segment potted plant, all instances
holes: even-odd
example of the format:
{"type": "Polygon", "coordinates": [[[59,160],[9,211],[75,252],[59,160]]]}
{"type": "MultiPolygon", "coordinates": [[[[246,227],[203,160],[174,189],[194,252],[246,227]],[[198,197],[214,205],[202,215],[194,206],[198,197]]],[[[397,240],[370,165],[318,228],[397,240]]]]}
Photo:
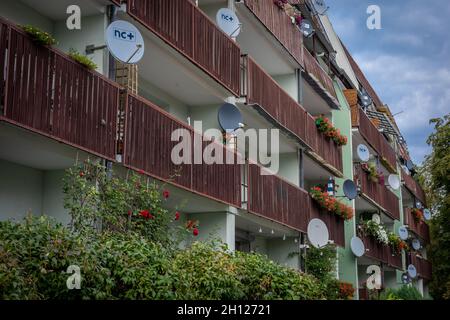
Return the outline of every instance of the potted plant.
{"type": "Polygon", "coordinates": [[[389,244],[389,240],[388,233],[383,225],[380,224],[372,220],[364,220],[360,222],[360,229],[364,234],[369,236],[373,238],[378,242],[383,245],[387,245],[389,244]]]}
{"type": "Polygon", "coordinates": [[[413,217],[416,223],[420,223],[422,222],[424,218],[423,215],[423,211],[417,208],[412,208],[411,211],[413,215],[413,217]]]}
{"type": "Polygon", "coordinates": [[[75,61],[79,63],[85,67],[90,70],[95,70],[97,67],[97,65],[89,58],[88,57],[81,54],[77,51],[75,49],[71,48],[69,51],[69,57],[73,59],[75,61]]]}
{"type": "Polygon", "coordinates": [[[35,42],[40,45],[47,45],[49,46],[57,44],[57,41],[48,33],[39,29],[39,28],[29,25],[22,25],[24,26],[20,26],[33,40],[35,42]]]}
{"type": "Polygon", "coordinates": [[[323,209],[329,212],[337,215],[345,220],[349,220],[353,218],[354,213],[352,207],[348,206],[343,203],[339,201],[334,197],[329,195],[328,193],[323,191],[320,187],[316,186],[310,190],[310,195],[315,202],[323,209]]]}

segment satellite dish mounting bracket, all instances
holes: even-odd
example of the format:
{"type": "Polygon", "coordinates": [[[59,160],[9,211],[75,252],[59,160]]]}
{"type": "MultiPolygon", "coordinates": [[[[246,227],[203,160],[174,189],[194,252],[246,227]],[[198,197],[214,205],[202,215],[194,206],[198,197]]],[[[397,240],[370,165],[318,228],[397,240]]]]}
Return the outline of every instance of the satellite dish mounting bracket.
{"type": "Polygon", "coordinates": [[[98,50],[102,50],[106,48],[108,48],[107,47],[106,43],[105,45],[96,46],[92,44],[86,46],[85,51],[86,55],[88,55],[92,54],[96,51],[98,50]]]}

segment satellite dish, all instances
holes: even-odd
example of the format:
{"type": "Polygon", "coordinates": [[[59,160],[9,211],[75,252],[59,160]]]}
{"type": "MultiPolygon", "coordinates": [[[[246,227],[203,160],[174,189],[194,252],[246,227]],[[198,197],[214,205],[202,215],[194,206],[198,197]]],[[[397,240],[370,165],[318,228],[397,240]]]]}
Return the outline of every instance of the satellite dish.
{"type": "Polygon", "coordinates": [[[403,273],[401,277],[403,285],[404,284],[409,284],[411,280],[407,272],[405,273],[403,273]]]}
{"type": "Polygon", "coordinates": [[[421,244],[419,240],[417,239],[413,239],[412,241],[412,245],[413,249],[417,251],[421,249],[421,244]]]}
{"type": "Polygon", "coordinates": [[[219,9],[216,15],[216,22],[220,29],[229,36],[232,37],[236,38],[239,34],[241,30],[241,25],[239,19],[234,11],[230,9],[226,8],[222,8],[220,9],[219,9]]]}
{"type": "Polygon", "coordinates": [[[144,54],[145,48],[143,37],[137,28],[132,24],[123,20],[118,20],[111,23],[106,30],[105,36],[108,49],[115,59],[127,64],[135,64],[141,60],[144,54]]]}
{"type": "Polygon", "coordinates": [[[372,216],[372,221],[373,221],[378,224],[381,224],[381,218],[379,214],[375,213],[372,216]]]}
{"type": "Polygon", "coordinates": [[[238,108],[234,105],[229,103],[224,103],[220,108],[218,112],[218,120],[219,124],[223,130],[228,131],[233,131],[241,127],[242,127],[243,119],[242,115],[238,108]]]}
{"type": "Polygon", "coordinates": [[[388,178],[388,183],[390,187],[394,190],[398,190],[400,187],[400,180],[398,176],[399,175],[391,174],[390,174],[388,178]]]}
{"type": "Polygon", "coordinates": [[[410,278],[416,278],[417,274],[417,271],[415,266],[411,264],[409,266],[408,264],[407,272],[410,278]]]}
{"type": "Polygon", "coordinates": [[[343,190],[344,194],[349,200],[353,200],[357,198],[358,194],[357,188],[355,184],[352,180],[346,180],[343,185],[343,190]]]}
{"type": "Polygon", "coordinates": [[[309,241],[314,247],[319,248],[323,247],[327,245],[329,240],[329,233],[328,229],[326,225],[322,220],[315,218],[310,221],[307,228],[307,233],[309,241]]]}
{"type": "Polygon", "coordinates": [[[301,32],[302,32],[305,37],[308,38],[313,35],[313,34],[315,31],[313,28],[312,24],[309,20],[305,19],[303,19],[299,27],[301,32]]]}
{"type": "Polygon", "coordinates": [[[365,92],[359,92],[358,95],[362,104],[365,108],[371,105],[372,104],[372,100],[370,96],[365,92]]]}
{"type": "Polygon", "coordinates": [[[423,206],[421,202],[420,201],[416,201],[416,206],[417,208],[422,210],[423,208],[423,206]]]}
{"type": "Polygon", "coordinates": [[[414,165],[412,161],[411,160],[407,160],[406,162],[406,166],[409,171],[415,170],[414,169],[414,165]]]}
{"type": "Polygon", "coordinates": [[[368,162],[370,158],[370,154],[369,149],[366,145],[362,144],[359,144],[357,147],[357,154],[360,161],[364,162],[368,162]]]}
{"type": "Polygon", "coordinates": [[[330,8],[325,4],[324,0],[313,0],[314,7],[318,14],[322,15],[326,14],[324,13],[330,8]]]}
{"type": "Polygon", "coordinates": [[[423,212],[424,219],[427,221],[431,220],[432,216],[431,211],[428,209],[424,209],[423,212]]]}
{"type": "Polygon", "coordinates": [[[352,237],[350,245],[353,253],[356,257],[362,257],[365,253],[365,247],[363,242],[359,237],[353,236],[355,237],[352,237]]]}
{"type": "Polygon", "coordinates": [[[398,228],[398,232],[399,236],[402,240],[407,240],[409,236],[409,233],[407,227],[403,225],[398,228]]]}

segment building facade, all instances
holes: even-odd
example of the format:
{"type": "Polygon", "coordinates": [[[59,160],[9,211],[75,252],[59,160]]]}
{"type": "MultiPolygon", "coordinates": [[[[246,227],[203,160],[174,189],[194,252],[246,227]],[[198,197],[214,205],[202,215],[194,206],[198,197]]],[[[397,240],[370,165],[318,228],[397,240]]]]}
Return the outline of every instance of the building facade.
{"type": "MultiPolygon", "coordinates": [[[[411,263],[417,268],[417,276],[412,282],[425,296],[432,271],[424,249],[430,238],[427,223],[415,219],[415,208],[426,208],[426,200],[422,189],[411,176],[407,149],[388,107],[384,105],[335,32],[327,16],[318,14],[310,1],[292,1],[288,4],[278,4],[271,0],[129,0],[125,1],[89,0],[5,0],[0,3],[0,219],[20,219],[28,213],[50,215],[65,223],[70,219],[63,206],[62,180],[64,170],[85,159],[98,159],[118,173],[131,169],[143,171],[151,179],[169,183],[174,203],[182,203],[185,219],[199,219],[201,227],[200,241],[218,237],[232,250],[261,252],[281,264],[301,270],[303,262],[298,254],[308,241],[307,230],[310,221],[317,217],[326,223],[331,241],[338,246],[337,277],[359,289],[356,298],[367,298],[367,267],[373,265],[381,267],[383,288],[402,286],[402,276],[411,263]],[[171,152],[177,143],[170,138],[175,129],[185,129],[190,137],[210,138],[209,129],[221,129],[217,114],[225,102],[235,105],[242,114],[244,130],[278,129],[277,148],[266,148],[259,144],[258,151],[280,160],[274,174],[267,174],[270,164],[255,153],[234,149],[233,138],[219,145],[224,154],[243,161],[228,164],[195,163],[176,165],[171,161],[171,152]],[[137,65],[124,65],[115,60],[106,47],[105,29],[115,20],[126,20],[138,28],[145,41],[145,55],[137,65]],[[375,213],[387,230],[397,233],[400,226],[407,225],[411,237],[421,240],[422,249],[397,253],[361,232],[361,222],[375,213]],[[322,210],[309,193],[314,186],[326,186],[331,179],[337,187],[334,196],[355,213],[347,219],[322,210]],[[397,190],[373,180],[358,156],[357,147],[362,144],[366,145],[380,176],[397,175],[402,184],[397,190]],[[232,38],[216,25],[216,14],[223,7],[235,12],[241,24],[239,36],[232,38]],[[37,45],[19,26],[27,24],[53,34],[59,43],[52,46],[37,45]],[[326,137],[317,126],[317,117],[328,120],[348,140],[344,144],[326,137]],[[97,66],[95,71],[88,70],[67,55],[72,48],[92,59],[97,66]],[[69,29],[67,23],[71,4],[80,7],[81,29],[69,29]],[[348,179],[358,185],[359,196],[353,200],[344,198],[342,184],[348,179]],[[367,252],[361,257],[356,257],[351,250],[351,241],[356,235],[363,240],[367,252]],[[314,33],[306,36],[295,22],[299,15],[313,23],[314,33]],[[370,105],[363,105],[360,92],[366,92],[371,99],[370,105]],[[194,129],[194,124],[200,122],[202,127],[194,129]]],[[[266,140],[274,137],[271,130],[266,140]]]]}

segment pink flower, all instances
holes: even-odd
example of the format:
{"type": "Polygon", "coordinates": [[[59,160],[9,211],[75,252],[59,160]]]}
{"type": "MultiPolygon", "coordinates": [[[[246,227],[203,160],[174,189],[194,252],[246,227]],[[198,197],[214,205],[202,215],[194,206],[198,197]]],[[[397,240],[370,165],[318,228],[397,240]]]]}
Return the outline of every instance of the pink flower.
{"type": "Polygon", "coordinates": [[[193,234],[194,236],[198,236],[199,232],[200,231],[196,228],[193,229],[193,234]]]}

